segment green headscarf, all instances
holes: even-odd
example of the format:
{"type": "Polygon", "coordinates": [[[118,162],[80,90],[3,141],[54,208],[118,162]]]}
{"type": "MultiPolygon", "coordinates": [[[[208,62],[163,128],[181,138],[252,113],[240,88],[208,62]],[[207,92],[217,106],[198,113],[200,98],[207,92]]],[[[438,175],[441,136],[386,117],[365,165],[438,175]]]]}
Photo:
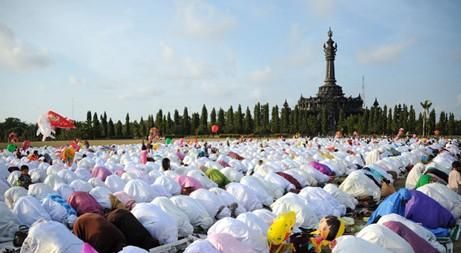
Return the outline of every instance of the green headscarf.
{"type": "Polygon", "coordinates": [[[213,168],[208,168],[205,174],[214,182],[220,187],[222,188],[223,187],[229,183],[230,183],[230,181],[223,173],[218,170],[213,168]]]}

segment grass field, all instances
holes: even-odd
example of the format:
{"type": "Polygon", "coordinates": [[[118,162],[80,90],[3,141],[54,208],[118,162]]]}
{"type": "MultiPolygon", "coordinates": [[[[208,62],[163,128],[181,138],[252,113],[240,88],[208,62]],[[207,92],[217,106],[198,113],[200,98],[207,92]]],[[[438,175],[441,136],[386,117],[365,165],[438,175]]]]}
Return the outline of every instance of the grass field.
{"type": "MultiPolygon", "coordinates": [[[[143,139],[103,139],[101,140],[89,140],[90,145],[108,145],[115,144],[119,145],[124,144],[141,144],[143,139]]],[[[48,146],[59,147],[65,145],[69,145],[72,140],[49,140],[44,142],[40,141],[32,141],[31,144],[32,147],[48,146]]],[[[225,138],[218,137],[214,138],[206,137],[202,138],[198,137],[199,141],[208,140],[206,141],[215,140],[224,140],[225,138]]],[[[0,149],[5,149],[8,143],[0,142],[0,149]]],[[[189,140],[195,140],[196,136],[192,136],[188,137],[183,138],[189,140]]],[[[20,142],[15,144],[19,147],[22,147],[22,142],[20,142]]],[[[162,139],[161,142],[165,142],[162,139]]]]}
{"type": "MultiPolygon", "coordinates": [[[[110,140],[91,140],[89,141],[90,145],[102,145],[121,144],[138,144],[142,143],[142,139],[112,139],[110,140]]],[[[49,141],[35,141],[31,142],[31,146],[33,147],[48,146],[59,147],[61,146],[70,144],[71,140],[58,140],[56,141],[53,140],[49,141]]],[[[4,149],[9,144],[7,143],[0,143],[0,149],[4,149]]],[[[21,143],[17,143],[16,145],[20,147],[22,145],[22,141],[21,143]]]]}

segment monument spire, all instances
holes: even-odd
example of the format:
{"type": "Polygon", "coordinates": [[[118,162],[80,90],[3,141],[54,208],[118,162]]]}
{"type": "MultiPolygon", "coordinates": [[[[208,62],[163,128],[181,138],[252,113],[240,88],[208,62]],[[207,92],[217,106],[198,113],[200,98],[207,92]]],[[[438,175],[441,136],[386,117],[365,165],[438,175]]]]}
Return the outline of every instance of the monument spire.
{"type": "Polygon", "coordinates": [[[332,31],[330,26],[328,33],[328,38],[327,42],[323,44],[326,62],[326,73],[325,78],[324,85],[336,85],[335,73],[334,62],[337,49],[337,44],[332,39],[333,32],[332,31]]]}
{"type": "Polygon", "coordinates": [[[326,74],[324,83],[320,86],[316,97],[305,98],[301,95],[297,105],[299,109],[307,112],[317,117],[321,116],[323,112],[326,112],[326,118],[327,122],[326,129],[323,129],[324,133],[330,134],[334,134],[338,126],[337,124],[343,116],[355,115],[362,112],[363,101],[360,95],[357,97],[345,97],[341,86],[336,83],[335,74],[334,62],[337,49],[337,44],[332,40],[333,33],[330,27],[327,34],[329,39],[323,44],[323,50],[325,55],[326,65],[326,74]]]}

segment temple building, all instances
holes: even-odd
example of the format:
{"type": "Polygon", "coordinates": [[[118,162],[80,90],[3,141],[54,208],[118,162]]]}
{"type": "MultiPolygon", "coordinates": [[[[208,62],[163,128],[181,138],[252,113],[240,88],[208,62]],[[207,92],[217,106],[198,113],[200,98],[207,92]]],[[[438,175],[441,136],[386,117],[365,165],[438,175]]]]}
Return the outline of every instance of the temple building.
{"type": "Polygon", "coordinates": [[[357,97],[345,97],[341,86],[336,84],[334,62],[337,49],[337,43],[332,40],[333,32],[329,28],[328,35],[328,39],[323,46],[325,55],[326,65],[326,71],[324,84],[320,86],[316,97],[312,97],[306,98],[301,96],[298,102],[298,108],[313,114],[320,115],[324,109],[328,120],[328,131],[330,132],[335,131],[338,120],[341,113],[346,117],[352,114],[362,113],[362,109],[363,101],[360,95],[357,97]]]}

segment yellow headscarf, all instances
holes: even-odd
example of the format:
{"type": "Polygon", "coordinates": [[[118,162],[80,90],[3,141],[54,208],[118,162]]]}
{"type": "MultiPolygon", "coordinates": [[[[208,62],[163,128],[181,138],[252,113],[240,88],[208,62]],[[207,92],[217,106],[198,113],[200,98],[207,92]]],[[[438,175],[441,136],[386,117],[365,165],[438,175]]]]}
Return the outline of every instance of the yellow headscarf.
{"type": "Polygon", "coordinates": [[[296,221],[296,216],[295,212],[291,211],[284,213],[275,218],[268,230],[267,236],[268,242],[269,240],[270,245],[278,245],[282,244],[291,233],[294,225],[296,221]]]}
{"type": "Polygon", "coordinates": [[[337,233],[335,237],[335,239],[343,235],[345,231],[345,223],[343,219],[339,217],[338,220],[340,221],[340,225],[337,233]]]}

